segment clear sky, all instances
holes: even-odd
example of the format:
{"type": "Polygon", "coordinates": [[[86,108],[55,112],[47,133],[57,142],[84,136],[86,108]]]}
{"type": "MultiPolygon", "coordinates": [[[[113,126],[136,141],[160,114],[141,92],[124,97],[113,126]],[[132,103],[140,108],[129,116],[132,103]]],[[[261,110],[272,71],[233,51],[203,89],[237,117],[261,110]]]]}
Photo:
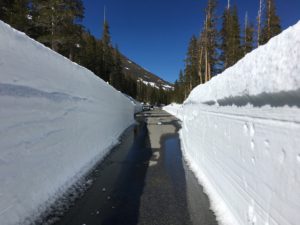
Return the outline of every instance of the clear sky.
{"type": "MultiPolygon", "coordinates": [[[[107,19],[110,25],[110,29],[113,43],[117,44],[122,53],[148,70],[168,81],[173,82],[177,79],[179,70],[184,68],[184,60],[187,49],[188,42],[193,34],[198,36],[201,30],[203,24],[204,10],[207,0],[83,0],[85,8],[85,18],[83,23],[98,39],[101,35],[102,31],[104,4],[107,9],[107,19]]],[[[296,23],[300,18],[300,0],[276,0],[277,10],[278,15],[281,17],[282,27],[285,28],[296,23]]],[[[241,18],[243,18],[247,10],[251,21],[255,22],[257,14],[259,0],[231,0],[231,4],[237,4],[239,12],[241,18]]],[[[218,15],[222,15],[223,10],[227,4],[227,0],[219,0],[218,11],[218,15]]]]}

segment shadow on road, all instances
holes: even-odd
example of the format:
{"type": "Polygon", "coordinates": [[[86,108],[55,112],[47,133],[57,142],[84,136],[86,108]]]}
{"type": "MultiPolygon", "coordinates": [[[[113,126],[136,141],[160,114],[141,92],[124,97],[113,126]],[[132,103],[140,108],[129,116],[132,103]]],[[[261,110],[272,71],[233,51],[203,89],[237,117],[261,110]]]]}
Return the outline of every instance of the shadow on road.
{"type": "Polygon", "coordinates": [[[54,217],[49,216],[47,225],[51,224],[60,225],[171,225],[203,225],[217,225],[215,217],[209,206],[209,201],[193,174],[187,167],[182,157],[178,132],[180,125],[177,119],[162,111],[155,111],[137,115],[137,124],[126,131],[121,139],[121,144],[115,147],[111,152],[85,179],[92,183],[80,198],[73,202],[67,211],[61,211],[57,209],[54,217]],[[57,220],[57,216],[61,217],[57,223],[51,223],[51,219],[57,220]]]}

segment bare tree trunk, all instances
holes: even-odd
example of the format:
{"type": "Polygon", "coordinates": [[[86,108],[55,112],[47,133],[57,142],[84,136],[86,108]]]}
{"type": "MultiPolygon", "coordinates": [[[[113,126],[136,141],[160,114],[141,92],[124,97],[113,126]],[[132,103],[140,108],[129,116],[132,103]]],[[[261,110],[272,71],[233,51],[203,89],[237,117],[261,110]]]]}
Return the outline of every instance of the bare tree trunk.
{"type": "Polygon", "coordinates": [[[208,52],[206,47],[205,54],[205,82],[209,81],[208,80],[208,52]]]}
{"type": "Polygon", "coordinates": [[[211,65],[209,61],[208,64],[208,82],[211,78],[211,65]]]}
{"type": "Polygon", "coordinates": [[[205,82],[209,81],[208,80],[208,22],[209,12],[207,12],[205,26],[205,82]]]}
{"type": "Polygon", "coordinates": [[[70,47],[69,58],[72,62],[73,60],[73,49],[71,48],[70,47]]]}
{"type": "Polygon", "coordinates": [[[261,45],[260,44],[261,32],[261,24],[262,10],[262,6],[263,2],[262,1],[264,0],[260,0],[258,15],[258,26],[257,30],[258,28],[257,33],[257,46],[261,45]]]}
{"type": "Polygon", "coordinates": [[[199,67],[198,73],[200,85],[201,84],[203,83],[202,74],[202,66],[203,52],[203,46],[201,46],[200,52],[199,67]]]}
{"type": "Polygon", "coordinates": [[[54,44],[54,16],[52,11],[51,20],[51,48],[53,51],[55,47],[54,44]]]}
{"type": "Polygon", "coordinates": [[[272,38],[271,37],[271,0],[268,0],[268,39],[272,38]]]}

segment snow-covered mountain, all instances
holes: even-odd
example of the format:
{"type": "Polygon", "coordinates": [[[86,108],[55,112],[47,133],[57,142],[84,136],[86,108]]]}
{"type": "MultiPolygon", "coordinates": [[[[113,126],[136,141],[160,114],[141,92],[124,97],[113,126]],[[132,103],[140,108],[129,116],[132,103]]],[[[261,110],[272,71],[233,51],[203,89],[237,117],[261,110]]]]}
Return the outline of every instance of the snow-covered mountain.
{"type": "Polygon", "coordinates": [[[149,85],[156,88],[162,88],[165,90],[171,90],[173,89],[173,85],[147,70],[136,63],[129,59],[125,56],[124,55],[122,59],[123,67],[124,74],[131,77],[137,80],[137,81],[142,82],[147,85],[149,85]]]}

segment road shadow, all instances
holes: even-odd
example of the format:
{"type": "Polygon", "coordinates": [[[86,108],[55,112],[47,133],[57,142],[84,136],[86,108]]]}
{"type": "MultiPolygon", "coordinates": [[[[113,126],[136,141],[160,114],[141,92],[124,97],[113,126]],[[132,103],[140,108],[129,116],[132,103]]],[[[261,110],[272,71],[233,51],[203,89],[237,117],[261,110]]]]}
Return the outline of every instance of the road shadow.
{"type": "Polygon", "coordinates": [[[108,225],[134,225],[138,224],[139,213],[140,205],[140,198],[143,193],[143,191],[145,184],[145,179],[148,167],[149,161],[152,155],[152,149],[148,147],[149,145],[149,137],[147,128],[145,122],[141,121],[139,122],[143,124],[142,131],[140,134],[141,136],[135,139],[137,140],[133,145],[131,150],[127,156],[124,162],[116,183],[115,183],[111,198],[112,205],[112,210],[109,210],[99,224],[108,225]]]}
{"type": "Polygon", "coordinates": [[[139,213],[140,197],[143,193],[145,177],[147,172],[149,160],[152,154],[151,148],[147,148],[149,140],[147,127],[143,116],[137,118],[137,124],[126,130],[120,139],[120,144],[112,149],[110,153],[83,178],[80,185],[90,184],[84,190],[77,193],[72,190],[68,191],[64,198],[58,200],[52,207],[51,212],[47,213],[42,222],[35,224],[60,225],[80,225],[84,224],[93,225],[133,225],[137,224],[139,213]]]}

